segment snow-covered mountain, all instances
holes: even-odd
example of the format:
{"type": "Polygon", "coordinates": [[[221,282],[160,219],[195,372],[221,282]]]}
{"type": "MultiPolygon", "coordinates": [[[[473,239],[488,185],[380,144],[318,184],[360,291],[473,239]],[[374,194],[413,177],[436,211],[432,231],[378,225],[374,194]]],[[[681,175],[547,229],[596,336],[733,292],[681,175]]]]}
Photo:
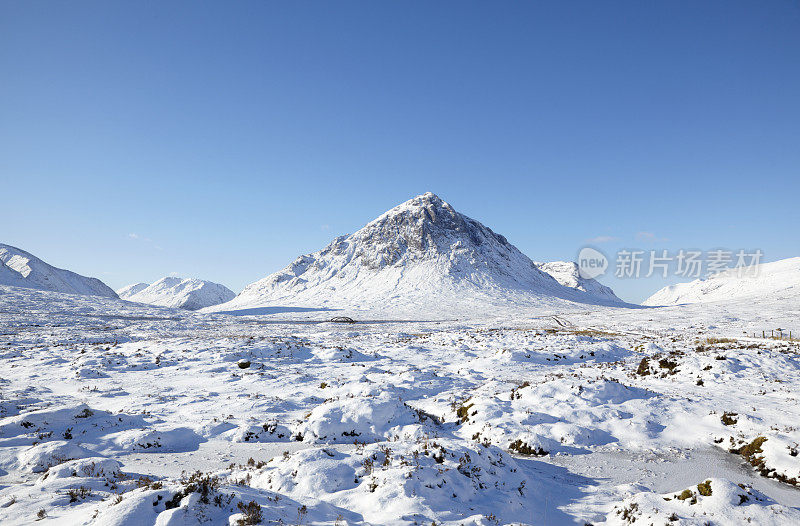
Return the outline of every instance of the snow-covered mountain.
{"type": "Polygon", "coordinates": [[[322,251],[300,257],[281,271],[249,285],[233,301],[208,309],[212,311],[227,311],[269,306],[298,306],[320,308],[364,309],[407,313],[432,312],[447,314],[470,312],[485,312],[489,309],[515,309],[546,306],[562,307],[569,302],[600,304],[620,304],[616,297],[562,285],[501,236],[479,222],[461,214],[432,193],[426,193],[393,208],[351,235],[336,238],[322,251]]]}
{"type": "Polygon", "coordinates": [[[795,308],[800,304],[800,256],[774,262],[761,264],[747,269],[731,269],[709,277],[686,283],[681,283],[663,288],[645,300],[644,305],[671,305],[687,303],[698,303],[724,301],[754,301],[785,302],[795,308]]]}
{"type": "Polygon", "coordinates": [[[121,288],[117,292],[120,298],[130,301],[189,310],[196,310],[229,301],[236,296],[231,290],[220,284],[203,280],[190,278],[186,279],[175,277],[165,277],[152,284],[138,283],[121,288]]]}
{"type": "Polygon", "coordinates": [[[581,277],[577,263],[565,261],[555,261],[544,263],[536,263],[539,269],[551,276],[563,286],[585,292],[597,298],[604,298],[611,302],[617,302],[622,303],[623,301],[615,295],[612,289],[599,283],[594,279],[581,277]]]}
{"type": "Polygon", "coordinates": [[[128,300],[134,295],[140,292],[149,286],[150,284],[142,282],[138,283],[131,284],[117,290],[116,292],[120,299],[128,300]]]}
{"type": "Polygon", "coordinates": [[[0,244],[0,285],[29,288],[64,293],[102,296],[116,298],[116,293],[97,278],[86,277],[67,270],[57,268],[50,265],[33,255],[21,249],[5,244],[0,244]]]}

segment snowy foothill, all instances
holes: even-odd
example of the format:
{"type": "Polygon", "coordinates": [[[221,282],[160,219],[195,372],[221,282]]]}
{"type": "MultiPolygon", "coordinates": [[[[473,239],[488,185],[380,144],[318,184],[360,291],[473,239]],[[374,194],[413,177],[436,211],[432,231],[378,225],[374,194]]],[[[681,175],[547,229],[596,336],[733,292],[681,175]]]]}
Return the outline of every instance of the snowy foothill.
{"type": "Polygon", "coordinates": [[[800,305],[800,256],[748,267],[735,268],[714,274],[706,278],[669,286],[658,291],[643,302],[644,305],[671,305],[689,303],[700,303],[720,301],[729,301],[733,299],[744,301],[748,300],[759,302],[765,299],[780,299],[788,305],[800,305]]]}
{"type": "Polygon", "coordinates": [[[0,285],[76,294],[105,296],[106,297],[117,297],[116,293],[97,278],[86,277],[67,270],[53,267],[35,256],[23,250],[0,242],[0,285]]]}

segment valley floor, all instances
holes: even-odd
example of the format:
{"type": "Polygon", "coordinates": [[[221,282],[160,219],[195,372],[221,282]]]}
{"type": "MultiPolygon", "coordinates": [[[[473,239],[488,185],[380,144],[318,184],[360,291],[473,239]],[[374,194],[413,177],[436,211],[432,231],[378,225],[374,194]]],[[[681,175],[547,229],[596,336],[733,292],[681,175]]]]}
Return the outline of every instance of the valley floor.
{"type": "Polygon", "coordinates": [[[771,314],[750,305],[735,312],[711,306],[526,313],[497,319],[387,322],[340,324],[319,321],[337,313],[289,311],[254,317],[190,313],[117,301],[0,287],[0,524],[160,524],[484,524],[800,524],[800,343],[759,337],[762,330],[796,323],[796,312],[771,314]]]}

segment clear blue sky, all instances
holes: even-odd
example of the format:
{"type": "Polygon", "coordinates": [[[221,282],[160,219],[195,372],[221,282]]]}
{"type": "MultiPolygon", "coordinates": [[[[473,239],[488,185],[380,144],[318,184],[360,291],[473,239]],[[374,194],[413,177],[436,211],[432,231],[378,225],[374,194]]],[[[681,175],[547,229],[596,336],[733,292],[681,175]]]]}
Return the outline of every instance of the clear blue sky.
{"type": "MultiPolygon", "coordinates": [[[[113,287],[174,273],[222,282],[238,292],[244,285],[283,267],[298,255],[320,249],[336,235],[350,233],[391,206],[429,190],[502,234],[534,260],[572,259],[588,239],[610,254],[620,247],[665,248],[762,248],[768,261],[800,254],[800,2],[784,0],[765,2],[267,2],[14,2],[0,1],[0,241],[19,246],[56,265],[99,277],[113,287]]],[[[602,279],[627,300],[641,300],[663,284],[662,280],[618,280],[602,279]]]]}

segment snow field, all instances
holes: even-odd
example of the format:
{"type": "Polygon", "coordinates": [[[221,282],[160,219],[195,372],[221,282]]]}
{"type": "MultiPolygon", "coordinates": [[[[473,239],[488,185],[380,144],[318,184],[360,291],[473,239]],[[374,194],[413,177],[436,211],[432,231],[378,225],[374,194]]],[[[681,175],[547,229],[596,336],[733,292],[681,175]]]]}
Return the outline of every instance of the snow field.
{"type": "Polygon", "coordinates": [[[798,459],[800,356],[796,342],[744,338],[746,311],[698,314],[694,307],[572,314],[535,318],[523,316],[474,321],[336,324],[195,313],[104,299],[0,288],[0,523],[29,524],[44,510],[42,524],[238,524],[257,519],[288,524],[548,524],[619,523],[632,516],[659,524],[675,516],[686,524],[796,523],[798,459]],[[710,479],[710,496],[696,488],[710,479]],[[677,500],[686,488],[693,494],[677,500]]]}

